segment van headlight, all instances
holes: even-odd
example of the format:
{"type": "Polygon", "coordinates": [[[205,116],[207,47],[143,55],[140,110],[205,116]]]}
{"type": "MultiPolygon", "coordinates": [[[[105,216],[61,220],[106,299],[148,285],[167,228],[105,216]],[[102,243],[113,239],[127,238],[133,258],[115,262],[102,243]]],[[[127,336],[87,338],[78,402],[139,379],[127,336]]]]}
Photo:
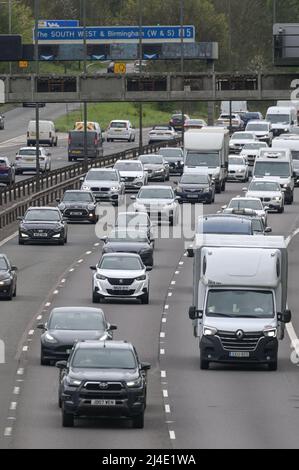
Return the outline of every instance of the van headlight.
{"type": "Polygon", "coordinates": [[[212,327],[204,327],[203,332],[204,336],[215,336],[217,333],[217,329],[212,327]]]}
{"type": "Polygon", "coordinates": [[[265,337],[270,337],[275,338],[277,335],[277,330],[276,328],[272,328],[270,329],[264,330],[263,333],[265,337]]]}

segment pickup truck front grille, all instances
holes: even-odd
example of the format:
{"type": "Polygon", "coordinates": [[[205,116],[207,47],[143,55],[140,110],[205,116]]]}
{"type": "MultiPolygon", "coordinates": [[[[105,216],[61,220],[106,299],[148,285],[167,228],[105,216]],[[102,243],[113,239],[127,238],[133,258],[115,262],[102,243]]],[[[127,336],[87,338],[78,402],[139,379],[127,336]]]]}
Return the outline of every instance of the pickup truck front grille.
{"type": "Polygon", "coordinates": [[[219,331],[217,335],[222,343],[223,349],[230,351],[253,351],[256,349],[259,339],[263,336],[263,332],[256,332],[244,333],[243,339],[238,339],[235,332],[231,332],[219,331]]]}

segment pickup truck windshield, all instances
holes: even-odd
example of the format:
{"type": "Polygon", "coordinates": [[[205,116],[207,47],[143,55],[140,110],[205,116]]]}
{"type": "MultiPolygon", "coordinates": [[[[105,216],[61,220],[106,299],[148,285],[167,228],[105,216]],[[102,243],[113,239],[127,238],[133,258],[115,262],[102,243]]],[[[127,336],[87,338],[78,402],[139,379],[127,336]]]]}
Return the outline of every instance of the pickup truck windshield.
{"type": "Polygon", "coordinates": [[[227,289],[223,290],[211,289],[208,294],[206,309],[206,317],[215,317],[248,318],[274,318],[274,306],[273,295],[271,291],[253,290],[241,290],[227,289]]]}
{"type": "Polygon", "coordinates": [[[289,163],[287,162],[256,162],[256,164],[254,172],[254,176],[256,177],[273,176],[284,177],[286,178],[291,176],[291,172],[289,163]]]}
{"type": "Polygon", "coordinates": [[[185,164],[185,165],[189,167],[203,167],[216,168],[221,165],[220,164],[219,159],[219,154],[217,153],[201,153],[194,151],[189,151],[186,157],[185,164]]]}

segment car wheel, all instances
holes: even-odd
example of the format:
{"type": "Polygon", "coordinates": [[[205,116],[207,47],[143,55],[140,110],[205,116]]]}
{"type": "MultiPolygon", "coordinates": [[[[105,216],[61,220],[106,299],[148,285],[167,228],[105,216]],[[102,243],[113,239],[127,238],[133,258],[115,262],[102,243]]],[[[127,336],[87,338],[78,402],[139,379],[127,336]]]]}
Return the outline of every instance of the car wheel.
{"type": "Polygon", "coordinates": [[[276,360],[268,364],[269,371],[277,371],[278,364],[277,359],[276,360]]]}
{"type": "Polygon", "coordinates": [[[200,358],[200,369],[203,370],[208,370],[209,366],[209,361],[200,358]]]}
{"type": "Polygon", "coordinates": [[[40,364],[44,366],[46,365],[50,365],[50,360],[44,358],[44,356],[42,351],[41,349],[40,364]]]}
{"type": "Polygon", "coordinates": [[[56,148],[58,144],[58,138],[56,138],[54,145],[56,148]]]}
{"type": "Polygon", "coordinates": [[[16,297],[17,291],[17,285],[15,285],[14,292],[13,293],[13,297],[16,297]]]}
{"type": "Polygon", "coordinates": [[[169,218],[169,222],[170,226],[173,226],[174,224],[174,217],[173,216],[169,218]]]}
{"type": "Polygon", "coordinates": [[[13,288],[11,288],[11,290],[9,294],[8,294],[6,298],[7,298],[7,300],[11,301],[13,298],[13,288]]]}
{"type": "Polygon", "coordinates": [[[74,425],[74,416],[72,414],[66,413],[63,406],[62,407],[62,426],[65,427],[73,427],[74,425]]]}
{"type": "Polygon", "coordinates": [[[65,245],[68,241],[68,238],[67,233],[64,240],[65,245]]]}
{"type": "Polygon", "coordinates": [[[168,173],[166,180],[167,181],[171,180],[170,179],[170,175],[168,173]]]}
{"type": "Polygon", "coordinates": [[[92,293],[92,302],[95,303],[101,303],[101,296],[98,294],[93,290],[92,293]]]}
{"type": "Polygon", "coordinates": [[[18,244],[20,245],[24,245],[24,240],[23,240],[19,238],[18,240],[18,244]]]}
{"type": "Polygon", "coordinates": [[[282,208],[279,208],[277,212],[279,213],[283,213],[284,211],[284,206],[280,207],[282,208]]]}
{"type": "Polygon", "coordinates": [[[226,186],[226,182],[224,179],[221,185],[221,191],[225,191],[226,186]]]}
{"type": "Polygon", "coordinates": [[[141,296],[141,304],[149,304],[149,292],[147,291],[146,293],[141,296]]]}
{"type": "Polygon", "coordinates": [[[133,417],[132,422],[134,428],[143,429],[144,427],[144,412],[141,413],[141,414],[135,417],[133,417]]]}
{"type": "Polygon", "coordinates": [[[72,157],[68,157],[68,161],[71,162],[73,161],[73,158],[72,157]]]}
{"type": "Polygon", "coordinates": [[[58,246],[59,245],[63,246],[65,243],[65,239],[61,240],[59,240],[58,242],[58,246]]]}
{"type": "Polygon", "coordinates": [[[119,202],[118,198],[116,201],[113,201],[113,205],[116,207],[118,207],[119,203],[119,202]]]}
{"type": "Polygon", "coordinates": [[[59,394],[58,399],[58,407],[61,408],[62,408],[62,400],[59,394]]]}

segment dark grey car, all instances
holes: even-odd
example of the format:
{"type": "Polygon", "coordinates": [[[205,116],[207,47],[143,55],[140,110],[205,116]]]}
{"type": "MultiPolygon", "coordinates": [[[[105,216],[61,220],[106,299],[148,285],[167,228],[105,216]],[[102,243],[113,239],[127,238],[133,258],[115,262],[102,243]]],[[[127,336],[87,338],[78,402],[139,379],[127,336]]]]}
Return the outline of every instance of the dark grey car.
{"type": "Polygon", "coordinates": [[[96,213],[97,203],[91,191],[69,190],[64,193],[62,200],[57,199],[59,209],[63,215],[63,217],[69,221],[87,221],[94,224],[98,221],[98,216],[96,213]]]}
{"type": "Polygon", "coordinates": [[[67,359],[76,341],[83,340],[110,340],[114,337],[112,331],[118,328],[114,325],[110,325],[106,319],[103,310],[98,308],[82,307],[60,307],[52,309],[48,322],[37,325],[43,332],[41,336],[41,357],[40,359],[41,365],[47,365],[54,361],[67,359]]]}
{"type": "Polygon", "coordinates": [[[15,169],[14,164],[11,163],[7,157],[1,157],[0,155],[0,183],[6,184],[10,186],[11,185],[15,183],[15,169]]]}
{"type": "Polygon", "coordinates": [[[102,250],[102,254],[109,253],[118,252],[135,253],[139,254],[145,266],[153,266],[153,247],[149,238],[146,230],[132,230],[124,228],[118,228],[113,230],[112,230],[108,237],[103,237],[102,239],[105,243],[102,250]]]}
{"type": "Polygon", "coordinates": [[[11,265],[9,260],[6,255],[0,253],[0,297],[5,298],[9,300],[16,296],[17,282],[17,268],[11,265]]]}
{"type": "Polygon", "coordinates": [[[22,245],[32,242],[45,243],[53,243],[63,245],[67,242],[67,237],[68,229],[67,224],[63,219],[62,215],[59,209],[54,207],[38,207],[34,206],[29,208],[23,217],[17,217],[20,221],[19,230],[19,244],[22,245]]]}

